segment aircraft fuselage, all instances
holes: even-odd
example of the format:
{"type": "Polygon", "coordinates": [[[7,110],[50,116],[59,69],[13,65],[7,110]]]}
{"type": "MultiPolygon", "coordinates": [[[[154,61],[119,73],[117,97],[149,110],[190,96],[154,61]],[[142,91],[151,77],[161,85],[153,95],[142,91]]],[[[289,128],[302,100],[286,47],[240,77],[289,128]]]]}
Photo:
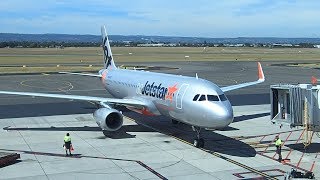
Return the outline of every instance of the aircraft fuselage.
{"type": "Polygon", "coordinates": [[[117,98],[131,98],[146,102],[148,104],[148,108],[140,110],[132,108],[135,111],[145,115],[163,115],[182,122],[188,124],[199,127],[213,128],[216,129],[228,126],[233,121],[233,111],[230,103],[220,88],[212,82],[199,78],[176,75],[159,73],[144,71],[120,69],[107,69],[101,71],[102,75],[102,83],[111,95],[117,98]]]}

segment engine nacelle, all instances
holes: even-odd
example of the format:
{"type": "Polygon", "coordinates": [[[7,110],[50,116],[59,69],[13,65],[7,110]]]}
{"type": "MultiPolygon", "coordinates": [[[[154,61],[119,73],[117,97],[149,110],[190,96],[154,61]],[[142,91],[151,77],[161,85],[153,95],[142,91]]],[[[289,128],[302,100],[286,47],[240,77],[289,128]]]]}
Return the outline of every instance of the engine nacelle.
{"type": "Polygon", "coordinates": [[[96,121],[96,122],[101,129],[102,127],[102,130],[112,131],[116,131],[122,127],[123,121],[123,115],[118,111],[116,109],[100,108],[93,113],[93,116],[96,121]]]}

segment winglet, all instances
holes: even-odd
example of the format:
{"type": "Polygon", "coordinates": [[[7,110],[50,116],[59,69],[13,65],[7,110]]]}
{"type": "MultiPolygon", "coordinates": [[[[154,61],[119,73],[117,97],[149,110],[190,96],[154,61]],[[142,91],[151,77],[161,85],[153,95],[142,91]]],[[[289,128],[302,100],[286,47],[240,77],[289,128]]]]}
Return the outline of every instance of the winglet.
{"type": "Polygon", "coordinates": [[[259,81],[264,82],[265,80],[265,78],[263,70],[261,65],[259,61],[258,64],[258,73],[259,81]]]}
{"type": "Polygon", "coordinates": [[[259,79],[255,81],[243,83],[235,85],[234,85],[223,87],[220,89],[224,92],[225,92],[233,90],[242,88],[250,86],[261,83],[265,81],[265,77],[260,62],[258,62],[258,77],[259,79]]]}

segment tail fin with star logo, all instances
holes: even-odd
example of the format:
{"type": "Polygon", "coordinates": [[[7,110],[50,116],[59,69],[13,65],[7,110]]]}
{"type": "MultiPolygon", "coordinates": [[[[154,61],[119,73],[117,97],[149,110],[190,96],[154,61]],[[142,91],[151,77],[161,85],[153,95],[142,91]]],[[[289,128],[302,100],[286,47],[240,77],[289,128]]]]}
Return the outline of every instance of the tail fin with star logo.
{"type": "Polygon", "coordinates": [[[116,68],[113,58],[109,42],[105,26],[103,26],[101,27],[102,41],[103,54],[104,64],[104,68],[107,69],[116,69],[116,68]]]}

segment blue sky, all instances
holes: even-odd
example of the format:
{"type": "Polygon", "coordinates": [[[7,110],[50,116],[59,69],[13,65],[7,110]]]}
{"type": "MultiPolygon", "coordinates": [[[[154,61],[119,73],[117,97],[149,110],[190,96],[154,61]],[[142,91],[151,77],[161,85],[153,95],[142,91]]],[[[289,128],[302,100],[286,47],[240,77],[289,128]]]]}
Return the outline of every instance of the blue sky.
{"type": "Polygon", "coordinates": [[[320,38],[320,0],[218,0],[163,0],[159,1],[151,0],[92,0],[88,1],[80,0],[27,0],[0,0],[0,32],[15,33],[52,33],[75,34],[100,34],[100,25],[106,25],[109,34],[132,35],[157,35],[180,36],[215,37],[314,37],[320,38]]]}

